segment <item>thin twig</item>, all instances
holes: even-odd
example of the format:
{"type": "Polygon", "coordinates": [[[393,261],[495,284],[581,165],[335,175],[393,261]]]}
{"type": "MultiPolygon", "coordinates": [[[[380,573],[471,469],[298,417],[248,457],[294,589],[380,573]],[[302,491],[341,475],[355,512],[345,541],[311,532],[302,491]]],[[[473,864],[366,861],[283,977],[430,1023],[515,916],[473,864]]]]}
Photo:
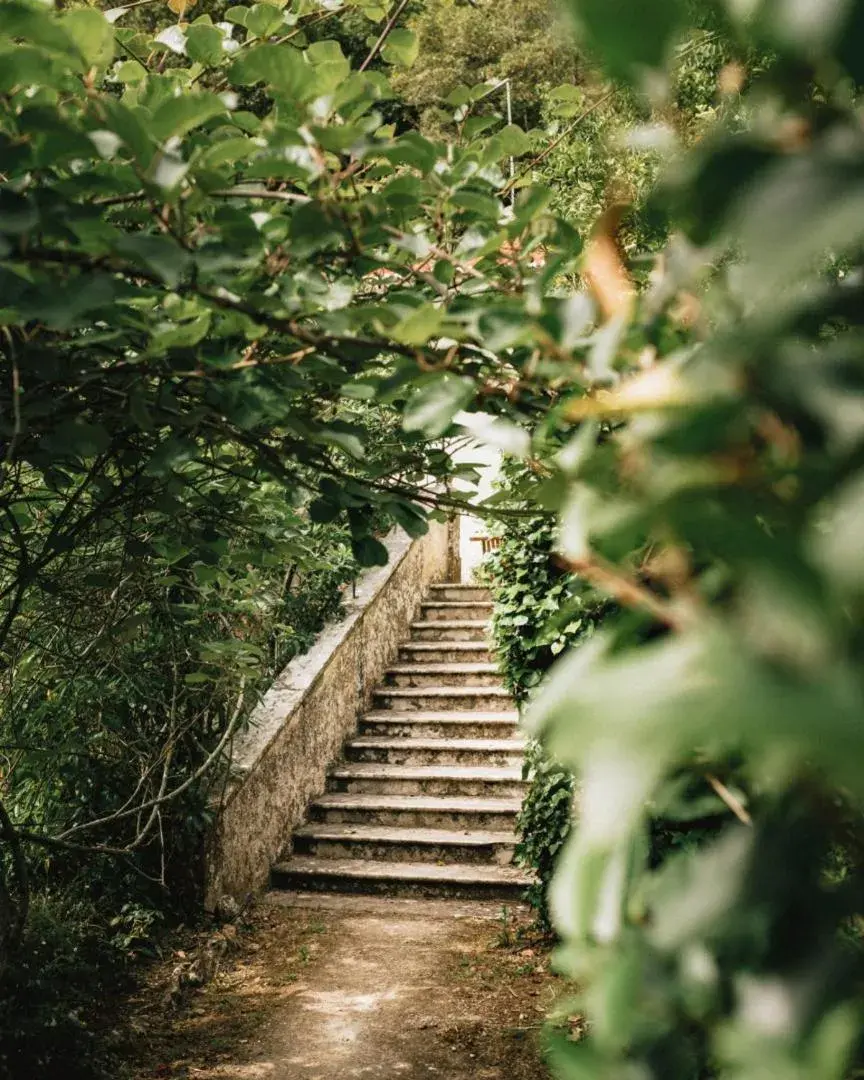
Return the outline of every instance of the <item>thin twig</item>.
{"type": "Polygon", "coordinates": [[[592,113],[617,93],[617,88],[613,88],[586,109],[537,156],[530,161],[502,188],[498,192],[499,196],[503,196],[509,193],[523,177],[544,160],[592,113]]]}
{"type": "Polygon", "coordinates": [[[18,366],[14,339],[8,326],[3,328],[4,334],[7,339],[11,369],[11,386],[13,421],[13,433],[8,445],[4,461],[4,471],[12,461],[22,430],[22,422],[20,400],[20,375],[18,366]]]}
{"type": "MultiPolygon", "coordinates": [[[[198,781],[220,757],[233,734],[242,714],[245,697],[246,680],[244,675],[241,679],[240,689],[233,713],[218,744],[201,765],[180,785],[168,792],[146,801],[132,810],[128,810],[122,813],[113,813],[88,822],[83,822],[64,831],[57,839],[63,842],[71,835],[125,818],[137,814],[154,806],[162,806],[172,801],[198,781]]],[[[122,850],[126,852],[135,849],[131,845],[122,850]]],[[[138,837],[134,846],[138,846],[138,837]]]]}
{"type": "Polygon", "coordinates": [[[364,72],[376,58],[388,38],[395,27],[397,20],[408,5],[409,0],[401,0],[397,7],[386,24],[379,37],[373,46],[369,54],[360,66],[359,71],[364,72]]]}
{"type": "Polygon", "coordinates": [[[247,188],[240,186],[230,189],[217,190],[210,193],[213,197],[226,198],[250,198],[266,200],[272,200],[302,204],[306,204],[312,201],[311,197],[300,193],[267,189],[268,188],[247,188]]]}
{"type": "Polygon", "coordinates": [[[741,802],[730,790],[725,784],[712,774],[706,774],[706,778],[711,787],[737,818],[746,826],[752,826],[752,817],[741,802]]]}
{"type": "Polygon", "coordinates": [[[644,610],[661,623],[676,631],[684,629],[688,621],[677,608],[616,567],[608,563],[595,553],[576,559],[559,555],[556,560],[563,566],[609,594],[625,606],[644,610]]]}
{"type": "MultiPolygon", "coordinates": [[[[311,201],[310,197],[301,193],[274,190],[266,188],[237,186],[233,188],[217,190],[209,193],[214,197],[223,198],[251,198],[304,204],[311,201]]],[[[128,194],[102,197],[93,201],[95,206],[108,207],[119,206],[145,200],[149,196],[143,191],[138,191],[128,194]]]]}

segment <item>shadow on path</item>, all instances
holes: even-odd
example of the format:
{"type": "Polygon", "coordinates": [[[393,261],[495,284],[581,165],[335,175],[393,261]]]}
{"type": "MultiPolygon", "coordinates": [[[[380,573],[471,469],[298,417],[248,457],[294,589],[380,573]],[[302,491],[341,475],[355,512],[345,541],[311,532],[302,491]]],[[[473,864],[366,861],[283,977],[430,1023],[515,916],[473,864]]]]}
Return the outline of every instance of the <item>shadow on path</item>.
{"type": "Polygon", "coordinates": [[[502,917],[502,907],[491,903],[339,897],[275,897],[266,937],[243,970],[243,978],[229,977],[204,996],[212,1000],[192,1010],[186,1052],[181,1054],[183,1020],[175,1028],[173,1060],[137,1077],[187,1077],[191,1080],[393,1080],[540,1080],[548,1075],[542,1059],[540,1027],[562,986],[548,971],[548,957],[525,931],[528,920],[522,910],[502,917]],[[286,957],[296,958],[298,951],[302,961],[299,971],[287,971],[286,957]],[[256,1022],[243,1033],[237,1023],[255,1013],[256,1022]]]}

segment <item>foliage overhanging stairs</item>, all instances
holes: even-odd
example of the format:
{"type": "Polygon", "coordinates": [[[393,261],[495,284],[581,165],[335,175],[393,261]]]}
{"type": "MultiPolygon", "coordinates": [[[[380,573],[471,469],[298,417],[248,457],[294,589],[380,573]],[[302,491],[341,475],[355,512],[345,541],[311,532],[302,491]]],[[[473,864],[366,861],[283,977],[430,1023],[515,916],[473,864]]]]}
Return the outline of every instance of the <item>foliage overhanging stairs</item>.
{"type": "Polygon", "coordinates": [[[374,708],[360,719],[359,734],[346,744],[343,760],[330,771],[326,793],[310,804],[309,821],[293,834],[293,853],[273,868],[273,885],[298,890],[453,896],[516,900],[530,881],[512,862],[516,818],[526,786],[522,778],[523,741],[517,729],[517,714],[490,656],[487,638],[491,604],[487,590],[470,585],[433,585],[431,597],[421,605],[422,619],[412,624],[411,640],[401,647],[397,664],[387,671],[385,684],[374,693],[374,708]]]}

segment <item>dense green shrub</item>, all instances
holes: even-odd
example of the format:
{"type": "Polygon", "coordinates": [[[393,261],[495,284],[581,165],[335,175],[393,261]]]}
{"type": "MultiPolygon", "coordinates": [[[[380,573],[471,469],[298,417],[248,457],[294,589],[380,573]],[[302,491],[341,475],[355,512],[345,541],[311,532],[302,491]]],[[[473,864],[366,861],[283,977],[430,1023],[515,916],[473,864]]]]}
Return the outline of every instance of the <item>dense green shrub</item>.
{"type": "MultiPolygon", "coordinates": [[[[118,1076],[118,1047],[111,1033],[111,1011],[94,1007],[94,1003],[111,1001],[130,988],[126,942],[112,942],[111,929],[104,915],[91,900],[44,893],[35,898],[21,947],[15,954],[7,970],[0,977],[0,1077],[4,1080],[17,1080],[38,1076],[50,1080],[92,1080],[118,1076]]],[[[143,916],[149,925],[153,913],[145,911],[143,916]]]]}
{"type": "MultiPolygon", "coordinates": [[[[193,496],[175,497],[170,516],[146,512],[127,519],[121,534],[106,535],[103,527],[79,536],[76,548],[59,557],[53,570],[32,584],[5,641],[10,663],[3,678],[0,749],[6,757],[7,803],[10,813],[32,833],[61,839],[45,847],[33,880],[74,877],[87,855],[73,846],[121,848],[130,843],[130,873],[111,870],[101,860],[98,889],[121,890],[151,880],[180,896],[193,897],[196,865],[193,854],[205,824],[208,793],[221,774],[217,767],[159,811],[158,821],[123,812],[131,791],[138,789],[136,804],[178,787],[212,753],[232,723],[237,731],[273,673],[310,644],[320,627],[338,608],[341,587],[357,573],[346,529],[333,525],[313,525],[287,500],[282,486],[255,474],[239,478],[197,465],[193,496]]],[[[18,506],[50,508],[53,492],[32,484],[18,506]]]]}
{"type": "MultiPolygon", "coordinates": [[[[554,557],[555,524],[550,517],[537,516],[510,521],[502,528],[501,544],[482,563],[481,578],[491,586],[494,603],[491,632],[505,685],[519,704],[527,702],[556,657],[565,650],[589,638],[610,607],[609,602],[583,586],[575,575],[558,566],[554,557]]],[[[552,759],[536,741],[531,741],[527,751],[523,774],[531,782],[518,817],[520,840],[516,850],[517,861],[537,875],[527,895],[542,924],[548,926],[547,892],[559,853],[570,830],[573,818],[572,807],[575,782],[572,772],[552,759]]]]}
{"type": "MultiPolygon", "coordinates": [[[[387,556],[376,532],[379,512],[421,532],[426,511],[452,505],[428,478],[451,480],[458,469],[432,441],[468,425],[512,446],[538,481],[529,504],[558,517],[561,564],[629,610],[558,659],[526,712],[549,754],[580,774],[580,827],[569,834],[550,892],[564,969],[581,983],[591,1037],[555,1046],[555,1068],[567,1079],[627,1077],[844,1080],[860,1061],[862,960],[842,933],[864,910],[861,854],[864,579],[862,572],[862,125],[864,3],[714,2],[742,47],[767,58],[758,79],[724,64],[703,132],[677,123],[675,70],[688,44],[688,3],[573,0],[585,47],[632,96],[639,116],[666,121],[656,154],[664,159],[650,244],[672,237],[661,258],[624,259],[614,214],[587,238],[557,214],[532,160],[511,208],[507,161],[535,152],[537,137],[504,125],[461,91],[450,101],[452,140],[388,128],[380,107],[392,91],[382,71],[354,71],[337,43],[304,38],[306,23],[329,13],[330,3],[232,5],[224,25],[166,14],[149,29],[71,2],[55,13],[38,0],[0,0],[0,406],[3,581],[0,650],[22,639],[17,628],[63,566],[81,576],[84,559],[124,542],[130,521],[157,523],[128,547],[131,557],[171,560],[177,520],[219,573],[221,538],[195,524],[219,517],[216,500],[198,495],[200,464],[224,470],[223,446],[306,498],[312,521],[346,526],[357,562],[375,565],[387,556]],[[344,410],[345,401],[397,407],[404,429],[388,464],[369,451],[372,433],[344,410]],[[717,821],[710,841],[658,857],[651,836],[657,819],[717,821]],[[849,855],[841,877],[825,872],[841,838],[849,855]]],[[[64,842],[62,834],[34,840],[19,814],[3,825],[1,876],[16,846],[64,842]]],[[[403,26],[381,43],[382,64],[411,65],[418,39],[403,26]]],[[[183,576],[169,585],[173,634],[186,596],[183,576]]],[[[202,718],[221,731],[236,690],[202,718]]],[[[682,88],[681,103],[710,91],[714,74],[682,88]]],[[[207,680],[212,658],[194,653],[187,674],[207,680]]],[[[378,28],[388,14],[376,0],[357,4],[378,28]]],[[[1,950],[9,941],[5,882],[0,882],[1,950]]],[[[155,747],[163,771],[175,757],[155,747]]]]}
{"type": "MultiPolygon", "coordinates": [[[[558,85],[576,80],[579,70],[579,61],[567,37],[560,10],[553,0],[473,0],[470,4],[444,0],[426,0],[408,22],[418,37],[419,55],[411,69],[397,73],[393,82],[402,99],[416,111],[421,129],[433,131],[453,125],[452,109],[446,99],[458,88],[486,83],[491,87],[506,79],[510,79],[513,120],[527,130],[541,121],[544,96],[558,85]]],[[[486,110],[499,115],[507,114],[503,88],[485,99],[486,110]]]]}
{"type": "Polygon", "coordinates": [[[551,927],[548,892],[559,856],[574,823],[574,799],[577,789],[576,780],[571,770],[554,760],[544,749],[539,741],[531,740],[527,746],[523,774],[530,783],[516,823],[520,838],[515,850],[515,857],[518,864],[531,872],[535,877],[526,891],[526,898],[535,911],[539,925],[546,929],[551,927]]]}
{"type": "MultiPolygon", "coordinates": [[[[194,914],[202,880],[200,857],[211,797],[218,797],[230,743],[194,785],[161,806],[150,830],[146,812],[124,817],[124,808],[180,788],[205,763],[232,723],[238,732],[275,672],[310,645],[326,620],[337,613],[343,593],[358,572],[345,525],[311,523],[302,507],[292,506],[282,485],[254,472],[239,477],[243,461],[233,457],[234,475],[195,465],[194,492],[176,498],[170,523],[151,512],[129,518],[120,537],[93,531],[31,587],[5,642],[11,661],[2,678],[0,737],[7,811],[33,835],[44,837],[28,858],[33,907],[28,929],[8,971],[0,974],[0,1077],[110,1075],[110,1049],[94,1029],[93,994],[114,989],[130,956],[146,947],[168,912],[194,914]]],[[[49,506],[52,493],[33,485],[28,504],[49,506]]]]}
{"type": "Polygon", "coordinates": [[[501,545],[487,556],[482,566],[482,577],[490,584],[494,601],[492,631],[505,685],[519,704],[526,701],[554,660],[567,647],[590,635],[607,602],[586,590],[575,575],[557,563],[554,555],[555,525],[550,517],[536,516],[509,521],[502,531],[501,545]]]}

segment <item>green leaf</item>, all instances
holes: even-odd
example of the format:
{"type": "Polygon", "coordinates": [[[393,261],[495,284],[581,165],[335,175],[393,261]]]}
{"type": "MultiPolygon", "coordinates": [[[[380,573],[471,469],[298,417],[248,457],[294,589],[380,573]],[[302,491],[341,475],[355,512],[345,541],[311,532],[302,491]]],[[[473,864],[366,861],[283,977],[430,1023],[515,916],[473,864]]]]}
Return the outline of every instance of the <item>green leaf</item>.
{"type": "Polygon", "coordinates": [[[783,306],[787,301],[787,287],[799,279],[831,250],[842,252],[859,243],[864,235],[864,185],[861,181],[861,170],[864,165],[864,146],[859,142],[855,149],[829,140],[819,140],[810,154],[784,157],[761,173],[757,181],[743,191],[738,204],[732,211],[729,232],[749,257],[741,272],[742,294],[752,303],[757,297],[776,306],[783,306]]]}
{"type": "Polygon", "coordinates": [[[260,148],[254,139],[244,136],[233,136],[220,140],[214,141],[201,155],[199,159],[201,165],[206,168],[216,168],[221,165],[230,164],[242,160],[248,161],[255,155],[260,148]]]}
{"type": "Polygon", "coordinates": [[[325,429],[320,436],[323,441],[339,448],[356,460],[362,460],[365,456],[365,448],[360,438],[355,434],[334,429],[325,429]]]}
{"type": "Polygon", "coordinates": [[[114,32],[111,25],[101,12],[88,8],[80,8],[63,14],[60,21],[62,27],[77,46],[89,67],[105,68],[112,61],[114,53],[114,32]]]}
{"type": "Polygon", "coordinates": [[[438,154],[435,144],[418,133],[413,131],[401,136],[390,145],[382,148],[379,152],[381,156],[395,165],[404,164],[409,165],[417,169],[423,174],[427,174],[434,168],[438,158],[438,154]]]}
{"type": "Polygon", "coordinates": [[[554,103],[554,115],[564,118],[570,118],[578,115],[585,107],[585,94],[582,88],[572,84],[565,84],[552,90],[548,96],[550,101],[554,103]]]}
{"type": "Polygon", "coordinates": [[[111,308],[116,299],[117,286],[114,278],[107,275],[92,273],[80,279],[54,283],[52,288],[33,296],[27,305],[22,305],[22,314],[38,319],[51,329],[65,331],[77,326],[86,326],[93,321],[95,311],[111,308]]]}
{"type": "Polygon", "coordinates": [[[218,95],[207,93],[185,93],[172,98],[162,103],[153,115],[149,125],[151,134],[160,141],[165,141],[171,138],[185,135],[190,131],[216,116],[224,115],[227,110],[224,101],[218,95]]]}
{"type": "Polygon", "coordinates": [[[186,52],[190,60],[199,62],[209,67],[218,65],[223,57],[223,33],[216,27],[205,24],[196,24],[189,27],[186,34],[186,52]]]}
{"type": "Polygon", "coordinates": [[[80,61],[82,52],[77,40],[69,31],[69,27],[62,24],[47,5],[29,3],[24,0],[3,0],[0,4],[0,33],[10,39],[24,42],[62,54],[80,61]]]}
{"type": "Polygon", "coordinates": [[[309,505],[308,512],[310,520],[316,523],[323,524],[327,524],[337,520],[341,513],[341,508],[333,503],[323,499],[316,499],[309,505]]]}
{"type": "Polygon", "coordinates": [[[344,226],[337,213],[330,207],[318,202],[314,201],[299,206],[292,216],[290,230],[290,235],[295,244],[295,250],[304,255],[317,251],[338,246],[342,241],[344,234],[344,226]]]}
{"type": "Polygon", "coordinates": [[[726,0],[726,7],[734,18],[762,41],[783,52],[813,57],[818,57],[841,45],[844,34],[853,29],[850,24],[854,19],[855,3],[847,3],[842,0],[827,0],[811,5],[802,5],[792,0],[750,0],[746,3],[726,0]]]}
{"type": "Polygon", "coordinates": [[[460,209],[466,210],[471,214],[480,218],[498,221],[503,213],[503,206],[499,200],[491,196],[475,191],[463,189],[453,193],[450,197],[450,203],[460,209]]]}
{"type": "Polygon", "coordinates": [[[389,554],[384,544],[374,537],[366,536],[352,539],[352,550],[359,565],[363,567],[386,566],[389,560],[389,554]]]}
{"type": "Polygon", "coordinates": [[[134,156],[140,166],[145,168],[151,163],[156,147],[150,136],[141,114],[116,99],[106,96],[102,103],[106,126],[118,135],[134,156]]]}
{"type": "MultiPolygon", "coordinates": [[[[337,41],[323,41],[312,44],[306,51],[307,61],[314,67],[316,89],[318,94],[328,94],[340,89],[339,101],[337,107],[347,104],[352,98],[347,93],[346,84],[351,74],[351,64],[343,53],[341,46],[337,41]]],[[[358,94],[368,89],[368,83],[364,79],[357,84],[358,94]]]]}
{"type": "Polygon", "coordinates": [[[425,345],[429,340],[440,332],[444,318],[444,312],[442,308],[431,303],[426,303],[417,308],[395,325],[390,332],[393,339],[406,345],[415,346],[425,345]]]}
{"type": "Polygon", "coordinates": [[[49,437],[61,453],[85,457],[90,457],[106,449],[110,441],[109,435],[102,425],[89,423],[83,420],[70,420],[62,422],[49,437]]]}
{"type": "Polygon", "coordinates": [[[460,108],[470,103],[472,99],[471,91],[468,86],[462,84],[453,89],[449,94],[445,96],[444,101],[454,108],[460,108]]]}
{"type": "Polygon", "coordinates": [[[427,517],[423,511],[411,504],[399,502],[390,504],[388,508],[390,513],[395,520],[411,538],[417,538],[426,534],[429,528],[427,517]]]}
{"type": "Polygon", "coordinates": [[[12,190],[0,187],[0,232],[15,235],[27,232],[36,226],[39,221],[38,209],[31,199],[12,190]]]}
{"type": "Polygon", "coordinates": [[[259,37],[267,37],[276,33],[285,23],[284,12],[274,5],[267,3],[257,3],[247,10],[243,24],[252,35],[259,37]]]}
{"type": "Polygon", "coordinates": [[[315,95],[314,69],[304,61],[302,53],[291,45],[266,43],[253,46],[236,59],[228,70],[228,76],[233,85],[250,86],[263,82],[267,88],[304,100],[315,95]]]}
{"type": "Polygon", "coordinates": [[[182,275],[191,263],[191,256],[173,240],[165,236],[138,233],[124,235],[114,246],[117,253],[158,276],[167,284],[172,287],[177,285],[182,275]]]}
{"type": "Polygon", "coordinates": [[[531,138],[516,124],[507,126],[495,136],[495,142],[501,155],[518,157],[528,152],[531,148],[531,138]]]}
{"type": "Polygon", "coordinates": [[[226,11],[224,18],[229,22],[245,27],[247,17],[250,10],[249,6],[233,6],[226,11]]]}
{"type": "Polygon", "coordinates": [[[408,432],[421,431],[432,438],[440,437],[451,425],[456,414],[466,407],[474,397],[475,388],[472,380],[449,373],[444,373],[435,377],[416,390],[406,405],[403,418],[403,427],[408,432]]]}
{"type": "Polygon", "coordinates": [[[390,33],[382,49],[382,57],[388,63],[403,67],[412,67],[419,54],[419,40],[416,34],[409,29],[397,28],[390,33]]]}
{"type": "Polygon", "coordinates": [[[127,60],[118,65],[114,73],[114,78],[118,81],[127,84],[136,84],[144,81],[147,77],[147,70],[138,60],[127,60]]]}
{"type": "Polygon", "coordinates": [[[597,52],[611,74],[639,83],[647,70],[661,67],[684,24],[686,12],[683,0],[654,0],[647,2],[628,0],[568,0],[569,5],[582,29],[588,42],[597,52]]]}
{"type": "Polygon", "coordinates": [[[0,49],[0,91],[7,92],[15,87],[23,86],[60,87],[65,86],[67,79],[76,77],[71,74],[73,64],[58,57],[47,54],[45,50],[22,43],[15,43],[9,51],[0,49]]]}

